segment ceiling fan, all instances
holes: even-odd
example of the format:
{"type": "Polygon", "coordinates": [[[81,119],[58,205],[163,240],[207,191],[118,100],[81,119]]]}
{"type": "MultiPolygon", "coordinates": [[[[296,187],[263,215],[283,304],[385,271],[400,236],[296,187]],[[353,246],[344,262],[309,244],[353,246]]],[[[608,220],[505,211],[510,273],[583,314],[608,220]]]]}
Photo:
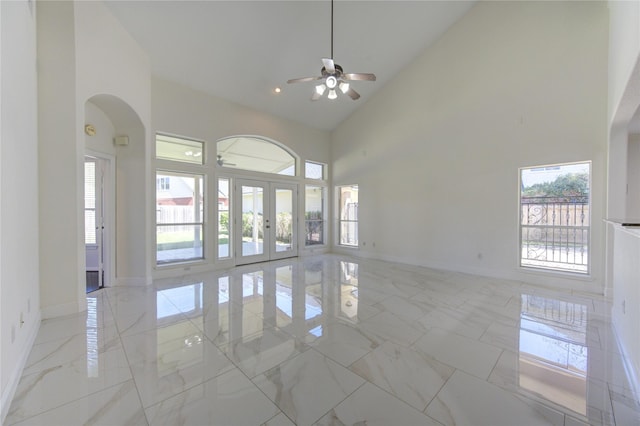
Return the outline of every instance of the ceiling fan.
{"type": "Polygon", "coordinates": [[[217,155],[217,159],[216,161],[219,166],[236,166],[236,164],[234,163],[230,163],[226,161],[222,158],[222,155],[217,155]]]}
{"type": "Polygon", "coordinates": [[[333,56],[333,0],[331,0],[331,58],[322,58],[323,67],[321,69],[321,75],[316,77],[306,77],[287,80],[287,84],[314,81],[322,81],[316,87],[311,99],[312,101],[319,100],[327,91],[327,98],[331,100],[338,98],[336,89],[338,89],[344,94],[348,95],[351,99],[356,100],[361,97],[354,89],[350,87],[349,81],[376,81],[376,76],[371,73],[345,73],[343,69],[340,65],[334,63],[333,56]]]}

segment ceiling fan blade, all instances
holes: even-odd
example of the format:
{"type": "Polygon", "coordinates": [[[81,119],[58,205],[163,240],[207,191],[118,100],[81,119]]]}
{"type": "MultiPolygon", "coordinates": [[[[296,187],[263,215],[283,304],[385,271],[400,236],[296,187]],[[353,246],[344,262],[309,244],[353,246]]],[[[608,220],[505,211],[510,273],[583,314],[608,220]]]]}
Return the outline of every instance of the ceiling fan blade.
{"type": "Polygon", "coordinates": [[[311,101],[315,101],[319,100],[322,96],[321,94],[316,91],[314,91],[312,97],[311,96],[311,101]]]}
{"type": "Polygon", "coordinates": [[[292,79],[288,80],[287,83],[292,84],[290,83],[295,83],[306,82],[315,81],[320,79],[323,78],[319,76],[317,77],[308,77],[292,79]]]}
{"type": "Polygon", "coordinates": [[[336,70],[335,69],[335,65],[333,59],[327,58],[322,58],[323,65],[328,74],[334,74],[336,70]]]}
{"type": "Polygon", "coordinates": [[[349,88],[345,94],[352,98],[354,100],[356,100],[360,98],[360,95],[354,89],[350,88],[349,88]]]}
{"type": "Polygon", "coordinates": [[[357,81],[359,80],[362,81],[376,81],[376,77],[374,74],[368,73],[346,73],[342,75],[345,80],[357,81]]]}

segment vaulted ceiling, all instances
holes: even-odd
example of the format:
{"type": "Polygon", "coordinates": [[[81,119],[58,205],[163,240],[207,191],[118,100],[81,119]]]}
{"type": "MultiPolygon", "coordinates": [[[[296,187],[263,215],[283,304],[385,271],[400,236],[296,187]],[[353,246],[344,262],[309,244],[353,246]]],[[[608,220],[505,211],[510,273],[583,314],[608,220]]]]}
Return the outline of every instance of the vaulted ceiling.
{"type": "Polygon", "coordinates": [[[314,102],[309,101],[314,89],[314,83],[287,84],[287,79],[319,75],[322,67],[321,58],[331,56],[331,2],[306,0],[292,1],[152,1],[119,1],[105,1],[108,7],[125,28],[149,55],[153,73],[159,77],[250,107],[321,129],[331,130],[362,105],[439,37],[472,7],[473,1],[440,1],[418,0],[353,1],[339,0],[334,3],[334,60],[348,72],[376,73],[377,82],[354,82],[351,86],[363,96],[356,102],[343,95],[332,101],[325,98],[314,102]],[[281,93],[275,93],[275,87],[281,88],[281,93]]]}

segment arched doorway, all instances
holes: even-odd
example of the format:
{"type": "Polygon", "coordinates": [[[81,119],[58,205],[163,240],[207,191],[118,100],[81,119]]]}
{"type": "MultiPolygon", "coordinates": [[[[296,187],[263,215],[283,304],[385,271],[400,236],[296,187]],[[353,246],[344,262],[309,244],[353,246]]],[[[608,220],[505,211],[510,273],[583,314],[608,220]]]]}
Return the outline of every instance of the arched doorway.
{"type": "Polygon", "coordinates": [[[84,116],[85,125],[84,140],[85,184],[84,223],[85,247],[85,261],[83,275],[96,272],[104,285],[109,286],[120,284],[147,284],[147,268],[147,199],[146,192],[147,172],[140,164],[146,164],[146,133],[140,117],[129,104],[114,95],[100,94],[85,101],[84,116]]]}

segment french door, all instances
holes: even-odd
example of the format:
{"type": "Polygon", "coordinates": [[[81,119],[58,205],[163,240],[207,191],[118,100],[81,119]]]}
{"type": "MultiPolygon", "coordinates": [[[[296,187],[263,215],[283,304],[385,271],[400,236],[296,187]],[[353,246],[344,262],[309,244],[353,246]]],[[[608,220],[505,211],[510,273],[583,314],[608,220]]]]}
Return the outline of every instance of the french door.
{"type": "Polygon", "coordinates": [[[293,184],[237,179],[234,186],[234,192],[236,203],[233,228],[236,265],[259,262],[297,256],[297,185],[293,184]]]}

